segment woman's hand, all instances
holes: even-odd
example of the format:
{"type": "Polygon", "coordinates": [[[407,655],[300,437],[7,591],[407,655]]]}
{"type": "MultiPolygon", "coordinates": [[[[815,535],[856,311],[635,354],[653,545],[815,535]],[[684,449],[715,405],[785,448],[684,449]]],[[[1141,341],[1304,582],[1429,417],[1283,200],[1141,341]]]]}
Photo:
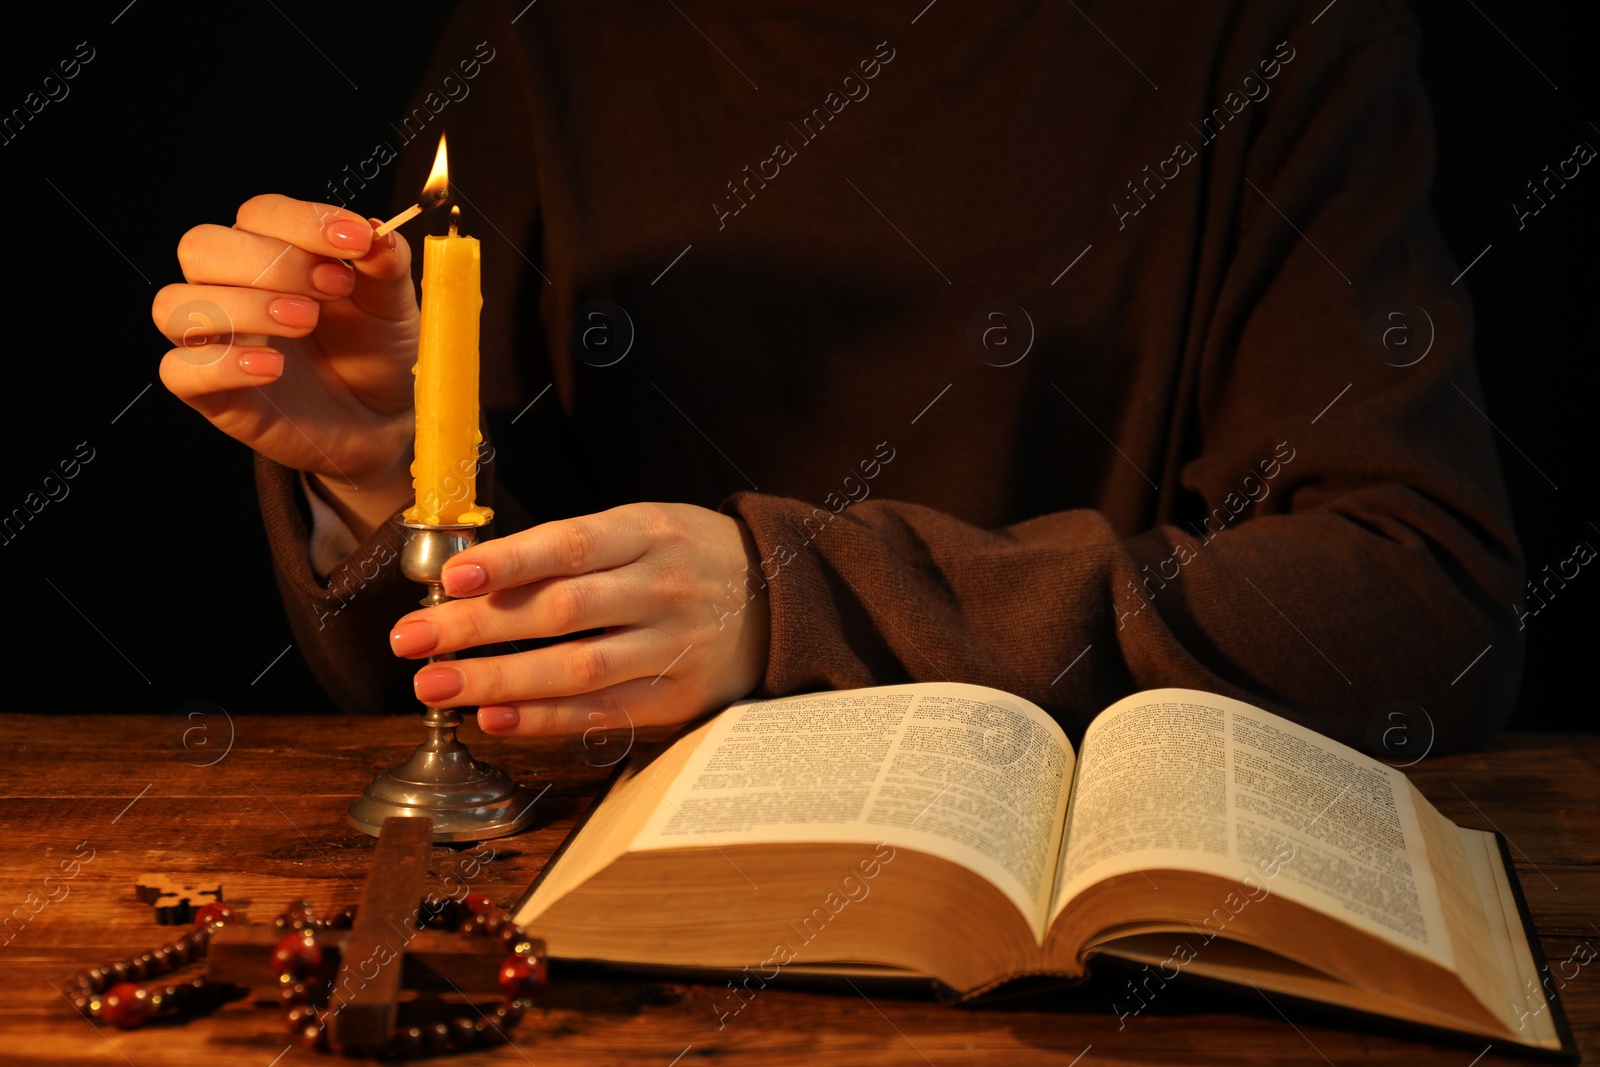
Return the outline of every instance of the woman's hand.
{"type": "Polygon", "coordinates": [[[185,233],[177,254],[187,283],[165,286],[151,308],[155,324],[177,347],[166,354],[159,372],[167,388],[227,434],[285,466],[308,472],[361,536],[405,503],[410,490],[413,375],[420,321],[407,243],[393,234],[374,240],[372,223],[349,211],[277,195],[261,195],[240,206],[235,226],[201,225],[185,233]]]}
{"type": "Polygon", "coordinates": [[[479,705],[479,724],[490,733],[529,736],[582,732],[590,729],[679,723],[748,695],[764,676],[770,632],[770,610],[758,576],[746,591],[747,575],[759,575],[760,556],[746,527],[735,518],[692,505],[640,503],[582,517],[551,522],[468,549],[451,559],[442,573],[446,592],[461,599],[405,615],[390,635],[395,654],[415,658],[498,642],[513,642],[603,628],[605,633],[503,656],[459,660],[426,666],[415,677],[416,694],[423,703],[443,707],[479,705]]]}

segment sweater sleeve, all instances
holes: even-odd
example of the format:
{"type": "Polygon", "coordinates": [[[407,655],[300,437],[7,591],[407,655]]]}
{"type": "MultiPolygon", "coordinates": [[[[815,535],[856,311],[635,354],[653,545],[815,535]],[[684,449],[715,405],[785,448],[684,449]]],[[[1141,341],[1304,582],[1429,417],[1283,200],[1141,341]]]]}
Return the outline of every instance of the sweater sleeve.
{"type": "Polygon", "coordinates": [[[407,680],[415,668],[391,655],[384,639],[390,625],[419,602],[420,591],[400,574],[399,556],[404,540],[402,529],[393,522],[385,523],[321,579],[313,571],[308,517],[299,494],[299,473],[258,455],[255,468],[257,488],[277,582],[295,642],[316,677],[336,703],[347,712],[396,714],[416,705],[407,680]]]}
{"type": "Polygon", "coordinates": [[[1472,358],[1470,309],[1428,207],[1434,152],[1427,102],[1415,70],[1415,35],[1386,31],[1306,54],[1239,151],[1206,153],[1194,306],[1170,422],[1180,441],[1168,470],[1151,473],[1182,490],[1151,495],[1154,520],[1145,530],[1117,530],[1093,507],[1067,508],[999,529],[980,529],[925,506],[879,499],[831,509],[758,493],[737,493],[722,508],[746,521],[760,549],[773,629],[762,694],[949,678],[1013,691],[1049,709],[1075,735],[1104,706],[1136,689],[1187,686],[1252,700],[1359,748],[1387,702],[1404,699],[1425,709],[1435,751],[1486,744],[1509,715],[1521,669],[1523,642],[1508,604],[1521,587],[1522,564],[1472,358]]]}

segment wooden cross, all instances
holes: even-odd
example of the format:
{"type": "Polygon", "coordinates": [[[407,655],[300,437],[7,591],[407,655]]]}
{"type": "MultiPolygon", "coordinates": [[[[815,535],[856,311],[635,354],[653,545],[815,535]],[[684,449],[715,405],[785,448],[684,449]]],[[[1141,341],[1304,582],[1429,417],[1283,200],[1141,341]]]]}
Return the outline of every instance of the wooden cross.
{"type": "MultiPolygon", "coordinates": [[[[382,1048],[394,1033],[401,988],[469,994],[499,994],[498,965],[508,953],[498,938],[472,938],[454,933],[419,929],[420,907],[432,845],[431,819],[390,816],[384,820],[363,898],[351,930],[318,930],[313,937],[323,955],[323,967],[307,984],[334,982],[329,1008],[333,1021],[332,1039],[342,1047],[382,1048]]],[[[215,930],[211,937],[206,970],[208,980],[243,987],[260,987],[275,979],[271,966],[272,951],[287,931],[263,924],[234,924],[215,930]]]]}
{"type": "Polygon", "coordinates": [[[191,923],[197,910],[209,903],[223,901],[223,891],[220,882],[203,883],[198,886],[184,885],[165,874],[147,873],[137,879],[135,888],[137,900],[154,906],[157,922],[163,925],[181,925],[191,923]]]}

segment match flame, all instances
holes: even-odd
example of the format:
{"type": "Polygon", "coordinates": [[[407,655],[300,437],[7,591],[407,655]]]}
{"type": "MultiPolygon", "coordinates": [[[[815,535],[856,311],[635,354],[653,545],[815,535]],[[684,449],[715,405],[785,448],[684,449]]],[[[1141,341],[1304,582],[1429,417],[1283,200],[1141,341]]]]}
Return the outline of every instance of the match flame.
{"type": "Polygon", "coordinates": [[[445,135],[441,134],[435,160],[431,171],[422,191],[421,202],[424,206],[443,203],[449,196],[447,153],[445,135]]]}

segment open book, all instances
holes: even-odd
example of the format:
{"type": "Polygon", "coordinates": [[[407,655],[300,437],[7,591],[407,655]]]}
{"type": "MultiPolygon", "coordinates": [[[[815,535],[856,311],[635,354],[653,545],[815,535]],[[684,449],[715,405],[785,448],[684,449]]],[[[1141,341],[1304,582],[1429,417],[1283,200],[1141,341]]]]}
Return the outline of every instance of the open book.
{"type": "Polygon", "coordinates": [[[786,969],[925,976],[966,999],[1028,974],[1081,978],[1093,956],[1117,957],[1135,972],[1109,1007],[1123,1017],[1138,1014],[1167,982],[1185,973],[1571,1056],[1573,1045],[1496,835],[1453,825],[1392,768],[1280,717],[1223,696],[1182,689],[1149,690],[1114,703],[1091,722],[1077,754],[1049,714],[1016,696],[974,685],[922,683],[739,703],[679,737],[648,761],[626,768],[514,911],[554,956],[645,966],[715,968],[741,973],[752,992],[786,969]]]}

